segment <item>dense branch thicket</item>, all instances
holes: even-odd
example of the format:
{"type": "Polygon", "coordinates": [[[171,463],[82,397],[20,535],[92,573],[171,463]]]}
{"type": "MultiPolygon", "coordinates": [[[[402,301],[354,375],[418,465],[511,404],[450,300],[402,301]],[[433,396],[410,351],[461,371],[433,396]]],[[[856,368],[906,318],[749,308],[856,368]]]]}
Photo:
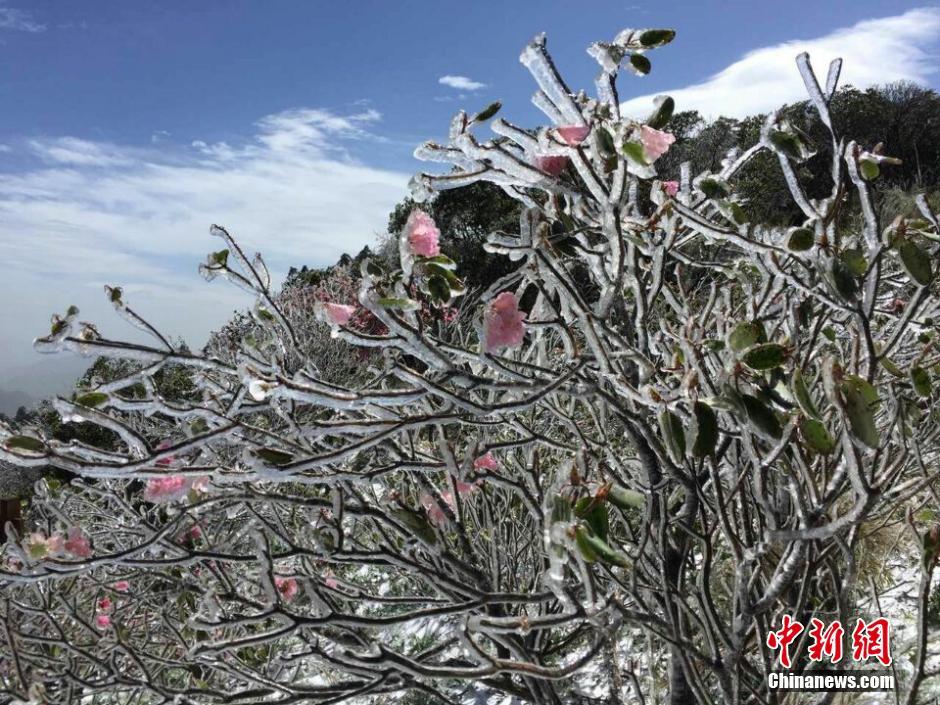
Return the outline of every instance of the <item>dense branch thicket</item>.
{"type": "Polygon", "coordinates": [[[629,30],[588,50],[601,66],[594,98],[565,86],[538,36],[520,56],[539,86],[533,100],[551,123],[533,131],[494,117],[499,105],[453,118],[448,144],[426,143],[415,154],[453,168],[414,178],[416,196],[489,181],[522,206],[518,226],[491,233],[482,248],[503,259],[504,275],[470,296],[430,217],[411,210],[399,236],[396,268],[364,257],[355,293],[348,286],[288,287],[276,296],[261,256],[248,257],[224,228],[212,226],[225,248],[210,254],[202,273],[237,285],[257,300],[250,317],[232,324],[200,355],[171,342],[108,288],[117,313],[154,338],[151,346],[106,339],[70,309],[36,345],[43,352],[69,351],[130,361],[117,374],[96,378],[74,399],[53,402],[61,418],[107,432],[101,444],[4,429],[0,458],[24,466],[52,466],[77,477],[68,485],[43,480],[30,508],[31,533],[21,536],[9,525],[2,572],[0,697],[38,702],[203,703],[462,702],[512,696],[531,703],[563,703],[591,694],[612,703],[781,703],[788,696],[766,692],[765,676],[778,662],[764,640],[785,615],[828,622],[881,615],[895,587],[870,559],[885,542],[913,557],[919,568],[889,578],[915,581],[916,601],[895,660],[900,700],[917,703],[937,669],[929,653],[932,576],[940,542],[924,521],[934,510],[939,425],[932,406],[938,354],[935,348],[937,219],[922,197],[919,217],[880,222],[871,185],[898,160],[875,145],[847,140],[829,117],[840,65],[820,85],[805,54],[796,59],[825,135],[810,136],[782,114],[767,115],[753,148],[731,152],[710,172],[694,174],[684,163],[679,181],[657,180],[655,164],[671,147],[672,100],[663,96],[643,122],[621,114],[615,79],[621,66],[648,73],[648,52],[672,40],[669,30],[629,30]],[[774,162],[802,218],[783,227],[749,218],[736,185],[739,175],[758,159],[774,162]],[[829,150],[828,189],[807,192],[797,173],[816,148],[829,150]],[[180,369],[187,381],[167,395],[167,377],[180,369]],[[497,137],[485,141],[475,133],[486,123],[497,137]],[[843,216],[858,204],[862,222],[843,216]]]}

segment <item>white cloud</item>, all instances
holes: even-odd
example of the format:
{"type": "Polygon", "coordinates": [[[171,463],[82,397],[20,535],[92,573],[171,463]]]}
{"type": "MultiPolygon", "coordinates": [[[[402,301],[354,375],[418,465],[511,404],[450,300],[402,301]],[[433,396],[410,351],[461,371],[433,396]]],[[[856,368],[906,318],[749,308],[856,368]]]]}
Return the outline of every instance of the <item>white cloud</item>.
{"type": "Polygon", "coordinates": [[[45,25],[35,21],[29,13],[15,8],[0,6],[0,30],[24,31],[33,33],[45,31],[46,27],[45,25]]]}
{"type": "MultiPolygon", "coordinates": [[[[806,92],[795,63],[795,57],[804,50],[809,53],[820,82],[824,83],[830,60],[839,57],[844,60],[840,85],[850,84],[860,88],[900,80],[924,83],[935,70],[935,54],[931,50],[940,38],[940,8],[924,8],[909,11],[897,16],[863,21],[815,39],[794,40],[752,51],[720,72],[700,83],[661,92],[673,96],[678,110],[696,109],[708,117],[726,116],[741,117],[769,111],[785,103],[806,99],[806,92]]],[[[626,100],[622,106],[627,115],[644,116],[652,110],[653,94],[626,100]]]]}
{"type": "Polygon", "coordinates": [[[446,75],[439,78],[438,83],[444,85],[460,90],[475,91],[486,87],[486,84],[473,80],[465,76],[457,75],[446,75]]]}
{"type": "Polygon", "coordinates": [[[356,161],[347,150],[349,140],[378,140],[365,129],[381,118],[374,109],[345,116],[318,109],[297,109],[262,118],[251,140],[177,145],[165,139],[153,147],[129,147],[68,137],[33,139],[25,144],[38,161],[33,168],[18,172],[0,171],[0,244],[5,272],[0,281],[0,343],[6,366],[31,359],[30,340],[44,332],[49,315],[76,303],[84,320],[95,320],[106,335],[133,335],[111,312],[101,289],[105,283],[123,285],[131,305],[171,335],[184,337],[191,345],[201,345],[207,332],[223,323],[233,310],[251,304],[245,295],[220,280],[206,284],[195,271],[199,261],[221,244],[207,234],[210,223],[226,225],[248,252],[261,251],[276,277],[293,265],[330,265],[344,252],[355,253],[384,230],[390,210],[407,191],[407,174],[370,167],[356,161]]]}

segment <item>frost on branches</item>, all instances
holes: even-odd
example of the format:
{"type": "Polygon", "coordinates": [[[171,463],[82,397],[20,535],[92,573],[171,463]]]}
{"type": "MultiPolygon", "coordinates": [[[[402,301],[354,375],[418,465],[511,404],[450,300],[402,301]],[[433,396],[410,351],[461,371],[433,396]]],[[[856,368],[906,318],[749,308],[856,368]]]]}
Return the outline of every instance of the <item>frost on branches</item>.
{"type": "MultiPolygon", "coordinates": [[[[718,173],[657,175],[656,162],[670,147],[671,98],[659,98],[645,121],[621,114],[615,80],[622,65],[645,75],[650,50],[672,41],[671,30],[627,31],[588,50],[601,66],[594,98],[565,86],[538,36],[520,56],[539,86],[533,99],[550,123],[534,131],[494,117],[500,105],[453,118],[448,144],[426,143],[416,154],[446,167],[414,179],[417,194],[490,180],[526,206],[517,233],[493,232],[486,246],[517,265],[486,291],[464,292],[459,267],[440,252],[438,227],[425,212],[414,211],[400,238],[400,269],[364,262],[357,294],[304,302],[275,293],[261,257],[247,257],[224,228],[211,228],[222,244],[201,270],[240,287],[257,301],[246,333],[197,355],[171,343],[126,303],[119,288],[106,290],[118,314],[154,338],[151,346],[105,339],[71,309],[36,348],[131,360],[130,372],[54,403],[63,418],[101,426],[115,441],[106,448],[4,430],[0,458],[22,466],[52,466],[78,476],[69,486],[40,481],[24,536],[8,526],[0,588],[0,698],[38,703],[576,702],[766,703],[765,674],[777,664],[764,640],[785,615],[849,623],[893,606],[899,698],[912,704],[929,689],[931,580],[940,546],[940,529],[932,527],[939,428],[932,404],[939,355],[935,348],[937,219],[922,198],[919,216],[880,223],[873,184],[892,158],[832,131],[832,189],[826,198],[811,198],[800,184],[800,164],[815,153],[804,134],[770,114],[757,147],[728,157],[718,173]],[[761,151],[773,153],[806,220],[786,230],[751,222],[735,190],[735,176],[761,151]],[[166,365],[186,369],[197,392],[179,400],[161,397],[154,379],[166,365]],[[873,558],[886,542],[918,566],[896,578],[873,558]],[[326,370],[323,329],[345,349],[347,373],[326,370]]],[[[824,125],[840,69],[836,61],[821,85],[804,54],[796,62],[824,125]]]]}

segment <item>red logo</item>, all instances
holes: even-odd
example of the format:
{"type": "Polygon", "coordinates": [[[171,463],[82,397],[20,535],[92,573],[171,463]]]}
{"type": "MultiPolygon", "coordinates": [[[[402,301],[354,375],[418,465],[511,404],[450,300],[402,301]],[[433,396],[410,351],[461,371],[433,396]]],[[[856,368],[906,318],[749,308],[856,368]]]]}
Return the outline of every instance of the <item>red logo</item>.
{"type": "MultiPolygon", "coordinates": [[[[884,666],[889,666],[892,661],[890,654],[890,624],[886,618],[878,618],[867,622],[859,617],[852,633],[852,659],[856,662],[863,662],[875,658],[884,666]]],[[[842,660],[844,639],[846,632],[839,620],[827,624],[816,618],[811,618],[808,634],[810,641],[808,649],[809,659],[814,662],[827,661],[834,664],[842,660]]],[[[782,617],[782,627],[778,630],[767,633],[766,646],[779,652],[779,664],[787,669],[792,665],[790,647],[805,630],[805,626],[788,615],[782,617]]]]}

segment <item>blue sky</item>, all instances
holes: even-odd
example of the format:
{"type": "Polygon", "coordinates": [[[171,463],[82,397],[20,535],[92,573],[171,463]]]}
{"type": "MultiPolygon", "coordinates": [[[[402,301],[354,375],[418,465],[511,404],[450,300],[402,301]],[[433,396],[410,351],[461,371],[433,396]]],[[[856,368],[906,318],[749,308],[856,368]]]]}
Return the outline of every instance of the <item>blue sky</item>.
{"type": "Polygon", "coordinates": [[[792,57],[805,47],[822,63],[838,53],[846,58],[845,80],[861,86],[904,78],[936,86],[932,69],[940,42],[940,11],[934,5],[900,2],[625,2],[558,0],[502,2],[317,2],[313,1],[79,2],[0,0],[0,233],[8,275],[1,284],[0,377],[33,359],[29,341],[44,331],[49,314],[74,302],[107,333],[124,334],[101,294],[103,283],[124,284],[132,305],[171,333],[201,344],[206,331],[249,302],[220,282],[207,285],[194,273],[199,258],[217,245],[207,235],[208,224],[219,221],[241,236],[249,249],[263,251],[278,274],[293,264],[325,264],[372,241],[385,227],[387,210],[406,193],[407,176],[421,166],[410,155],[421,140],[442,136],[455,109],[477,110],[496,98],[504,101],[504,115],[522,124],[537,124],[542,118],[528,102],[534,86],[516,58],[536,32],[547,31],[550,49],[571,87],[590,89],[596,66],[583,50],[593,40],[610,39],[624,27],[668,26],[680,32],[672,47],[653,53],[653,75],[621,78],[621,95],[639,115],[657,92],[671,92],[681,108],[696,107],[709,114],[749,114],[801,96],[792,57]]]}

